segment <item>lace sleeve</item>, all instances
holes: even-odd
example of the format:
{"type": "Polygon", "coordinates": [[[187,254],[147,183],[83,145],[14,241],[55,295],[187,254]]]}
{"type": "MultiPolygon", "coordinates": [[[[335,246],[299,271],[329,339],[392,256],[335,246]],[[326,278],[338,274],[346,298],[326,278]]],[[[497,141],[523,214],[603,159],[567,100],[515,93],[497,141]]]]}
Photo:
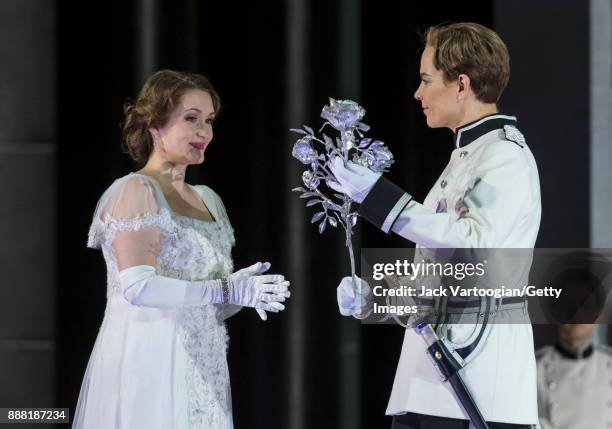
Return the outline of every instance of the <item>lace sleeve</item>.
{"type": "Polygon", "coordinates": [[[91,248],[100,248],[102,244],[110,245],[114,242],[117,232],[134,232],[146,230],[156,230],[161,233],[173,231],[173,224],[169,209],[161,191],[149,177],[141,175],[129,175],[116,181],[107,189],[98,202],[89,232],[87,245],[91,248]]]}

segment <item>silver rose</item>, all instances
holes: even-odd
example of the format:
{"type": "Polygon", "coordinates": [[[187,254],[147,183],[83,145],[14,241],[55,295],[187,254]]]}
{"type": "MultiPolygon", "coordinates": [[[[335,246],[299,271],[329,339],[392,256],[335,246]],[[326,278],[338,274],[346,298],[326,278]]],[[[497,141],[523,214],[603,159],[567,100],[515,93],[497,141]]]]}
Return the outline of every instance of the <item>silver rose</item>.
{"type": "Polygon", "coordinates": [[[302,176],[302,180],[305,186],[311,190],[315,190],[319,185],[320,184],[320,180],[312,171],[308,170],[307,170],[303,172],[302,176]]]}
{"type": "Polygon", "coordinates": [[[304,164],[310,164],[316,161],[318,157],[318,153],[314,150],[310,143],[313,138],[309,136],[305,136],[296,142],[293,148],[292,155],[297,159],[304,164]]]}
{"type": "Polygon", "coordinates": [[[369,148],[361,152],[358,156],[356,153],[353,157],[353,161],[358,164],[368,168],[375,172],[384,172],[394,163],[393,155],[386,146],[372,144],[369,148]]]}
{"type": "Polygon", "coordinates": [[[323,182],[333,191],[336,180],[328,165],[331,160],[338,156],[347,161],[352,154],[357,154],[355,160],[375,172],[385,171],[393,162],[393,156],[381,141],[364,138],[364,134],[369,130],[369,126],[361,121],[365,114],[365,109],[351,100],[337,100],[330,98],[330,103],[321,110],[321,117],[326,121],[320,129],[319,134],[328,124],[338,132],[339,137],[331,137],[326,134],[316,135],[311,127],[305,125],[301,128],[292,128],[291,131],[300,134],[301,138],[294,144],[292,155],[309,168],[302,175],[303,186],[291,190],[300,193],[300,198],[306,199],[306,207],[317,207],[318,211],[312,216],[311,223],[318,223],[318,232],[323,233],[328,225],[344,228],[345,234],[345,241],[349,254],[351,266],[351,275],[355,278],[355,259],[351,240],[357,221],[357,214],[351,210],[352,200],[342,192],[325,195],[327,188],[319,189],[319,185],[323,182]],[[321,146],[319,153],[314,147],[321,146]]]}
{"type": "Polygon", "coordinates": [[[350,100],[337,100],[330,98],[330,104],[323,107],[321,114],[321,117],[330,123],[333,128],[340,131],[347,131],[357,126],[358,122],[365,116],[365,108],[350,100]]]}

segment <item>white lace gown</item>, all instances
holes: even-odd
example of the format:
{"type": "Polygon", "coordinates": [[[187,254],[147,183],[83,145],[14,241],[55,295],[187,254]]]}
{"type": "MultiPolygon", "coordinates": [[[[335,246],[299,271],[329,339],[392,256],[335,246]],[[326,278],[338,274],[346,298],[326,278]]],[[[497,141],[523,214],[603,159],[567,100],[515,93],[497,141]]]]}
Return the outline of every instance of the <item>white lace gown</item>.
{"type": "Polygon", "coordinates": [[[179,308],[154,308],[131,305],[122,295],[119,284],[117,262],[113,242],[117,234],[154,233],[159,237],[159,246],[156,250],[156,274],[186,280],[204,280],[225,277],[233,271],[231,252],[234,241],[233,231],[220,198],[207,186],[192,187],[204,201],[216,221],[208,222],[181,216],[171,210],[157,181],[147,176],[132,173],[115,181],[100,198],[89,234],[88,247],[101,248],[107,267],[107,303],[104,318],[86,370],[73,423],[74,428],[132,429],[185,428],[229,429],[233,427],[229,378],[226,356],[228,340],[224,319],[229,309],[219,305],[179,308]]]}

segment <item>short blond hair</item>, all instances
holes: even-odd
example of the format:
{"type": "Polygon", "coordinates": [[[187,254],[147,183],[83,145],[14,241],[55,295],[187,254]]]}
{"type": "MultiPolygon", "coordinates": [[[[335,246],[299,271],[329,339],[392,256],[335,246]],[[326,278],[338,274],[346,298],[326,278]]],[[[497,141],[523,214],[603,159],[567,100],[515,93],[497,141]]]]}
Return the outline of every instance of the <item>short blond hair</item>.
{"type": "Polygon", "coordinates": [[[445,81],[450,82],[455,81],[461,73],[469,76],[472,89],[478,100],[487,103],[497,103],[509,81],[510,75],[510,60],[507,47],[496,32],[482,25],[475,23],[452,23],[429,27],[424,34],[424,44],[434,49],[433,64],[435,68],[442,71],[445,81]]]}

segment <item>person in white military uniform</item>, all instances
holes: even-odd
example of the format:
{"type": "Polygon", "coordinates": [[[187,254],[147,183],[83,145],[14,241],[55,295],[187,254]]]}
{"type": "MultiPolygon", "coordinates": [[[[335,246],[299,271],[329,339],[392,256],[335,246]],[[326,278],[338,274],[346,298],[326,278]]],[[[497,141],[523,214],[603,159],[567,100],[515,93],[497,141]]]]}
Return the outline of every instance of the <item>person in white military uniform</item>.
{"type": "Polygon", "coordinates": [[[564,324],[559,327],[559,342],[555,345],[542,348],[536,352],[538,376],[538,404],[541,429],[612,429],[612,348],[603,345],[593,346],[592,340],[596,324],[564,324]]]}
{"type": "MultiPolygon", "coordinates": [[[[497,102],[509,79],[509,58],[506,46],[495,32],[477,23],[456,23],[427,29],[420,67],[421,83],[414,96],[421,103],[429,128],[447,127],[454,131],[454,146],[449,163],[422,204],[385,178],[362,166],[336,158],[329,165],[338,182],[337,189],[361,204],[359,214],[387,233],[393,232],[417,244],[417,248],[534,248],[541,215],[539,178],[534,158],[517,126],[516,117],[498,113],[497,102]]],[[[536,372],[531,324],[510,324],[499,320],[491,328],[487,338],[469,364],[459,371],[490,428],[530,428],[538,425],[536,372]]],[[[468,417],[448,383],[443,382],[426,353],[426,344],[413,330],[407,329],[391,395],[386,413],[393,416],[392,429],[469,428],[468,417]]],[[[345,277],[338,288],[338,304],[343,315],[362,316],[368,312],[367,283],[360,281],[365,291],[355,291],[350,277],[345,277]]]]}

